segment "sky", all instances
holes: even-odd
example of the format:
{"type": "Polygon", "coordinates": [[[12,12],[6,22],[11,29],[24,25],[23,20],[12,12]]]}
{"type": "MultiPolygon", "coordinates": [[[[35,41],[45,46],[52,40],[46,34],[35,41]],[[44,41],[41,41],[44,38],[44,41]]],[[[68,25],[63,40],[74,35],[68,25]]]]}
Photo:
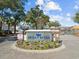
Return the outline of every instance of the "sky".
{"type": "Polygon", "coordinates": [[[79,0],[28,0],[28,1],[25,5],[25,10],[27,11],[31,10],[29,9],[32,8],[36,6],[37,5],[41,6],[39,7],[42,11],[43,9],[44,14],[49,16],[51,18],[48,20],[52,21],[55,21],[56,20],[57,22],[58,20],[62,27],[63,26],[70,26],[79,25],[72,20],[74,19],[72,19],[75,14],[79,9],[79,0]]]}

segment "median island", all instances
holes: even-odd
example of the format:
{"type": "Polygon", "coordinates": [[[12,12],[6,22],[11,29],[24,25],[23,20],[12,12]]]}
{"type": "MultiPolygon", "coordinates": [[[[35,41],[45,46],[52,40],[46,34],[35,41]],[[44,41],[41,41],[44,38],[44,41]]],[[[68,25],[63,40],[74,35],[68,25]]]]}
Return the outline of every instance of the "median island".
{"type": "Polygon", "coordinates": [[[62,41],[60,40],[59,39],[59,30],[26,30],[23,36],[21,33],[17,35],[18,37],[18,39],[16,43],[16,47],[17,47],[28,50],[41,50],[54,49],[60,47],[62,45],[62,41]],[[24,37],[23,41],[22,38],[22,37],[24,37]]]}

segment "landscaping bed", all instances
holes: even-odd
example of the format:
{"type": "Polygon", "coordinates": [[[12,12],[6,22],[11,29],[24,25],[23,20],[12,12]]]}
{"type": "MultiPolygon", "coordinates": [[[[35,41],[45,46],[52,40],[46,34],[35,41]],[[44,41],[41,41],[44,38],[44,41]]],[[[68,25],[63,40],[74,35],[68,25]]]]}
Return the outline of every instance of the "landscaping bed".
{"type": "Polygon", "coordinates": [[[17,47],[29,50],[43,50],[50,49],[54,48],[52,49],[60,47],[62,45],[62,41],[57,40],[55,41],[35,41],[37,42],[33,41],[27,41],[29,42],[25,41],[17,41],[16,44],[17,47]]]}

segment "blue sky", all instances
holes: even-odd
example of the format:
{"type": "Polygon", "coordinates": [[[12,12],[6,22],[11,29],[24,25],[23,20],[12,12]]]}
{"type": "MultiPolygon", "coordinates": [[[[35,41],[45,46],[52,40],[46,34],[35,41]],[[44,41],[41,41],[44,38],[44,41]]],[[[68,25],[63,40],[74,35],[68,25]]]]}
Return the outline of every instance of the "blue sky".
{"type": "Polygon", "coordinates": [[[77,24],[73,22],[72,18],[73,16],[76,12],[77,11],[79,10],[79,0],[28,0],[28,3],[26,3],[25,8],[26,12],[27,11],[31,10],[29,9],[35,7],[36,5],[40,5],[40,9],[44,11],[44,14],[48,15],[50,17],[50,21],[55,21],[55,20],[59,21],[62,26],[70,26],[77,25],[77,24]]]}

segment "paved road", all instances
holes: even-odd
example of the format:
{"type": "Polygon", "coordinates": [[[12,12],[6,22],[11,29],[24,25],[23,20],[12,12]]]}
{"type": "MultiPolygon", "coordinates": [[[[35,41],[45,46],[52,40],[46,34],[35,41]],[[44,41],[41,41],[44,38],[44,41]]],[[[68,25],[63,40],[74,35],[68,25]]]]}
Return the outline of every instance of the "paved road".
{"type": "Polygon", "coordinates": [[[11,41],[7,41],[2,43],[0,43],[0,59],[79,59],[79,38],[71,35],[63,35],[62,37],[61,35],[61,40],[62,38],[64,45],[65,43],[66,48],[60,51],[47,53],[28,53],[20,51],[15,50],[11,48],[11,45],[15,42],[11,41]]]}

